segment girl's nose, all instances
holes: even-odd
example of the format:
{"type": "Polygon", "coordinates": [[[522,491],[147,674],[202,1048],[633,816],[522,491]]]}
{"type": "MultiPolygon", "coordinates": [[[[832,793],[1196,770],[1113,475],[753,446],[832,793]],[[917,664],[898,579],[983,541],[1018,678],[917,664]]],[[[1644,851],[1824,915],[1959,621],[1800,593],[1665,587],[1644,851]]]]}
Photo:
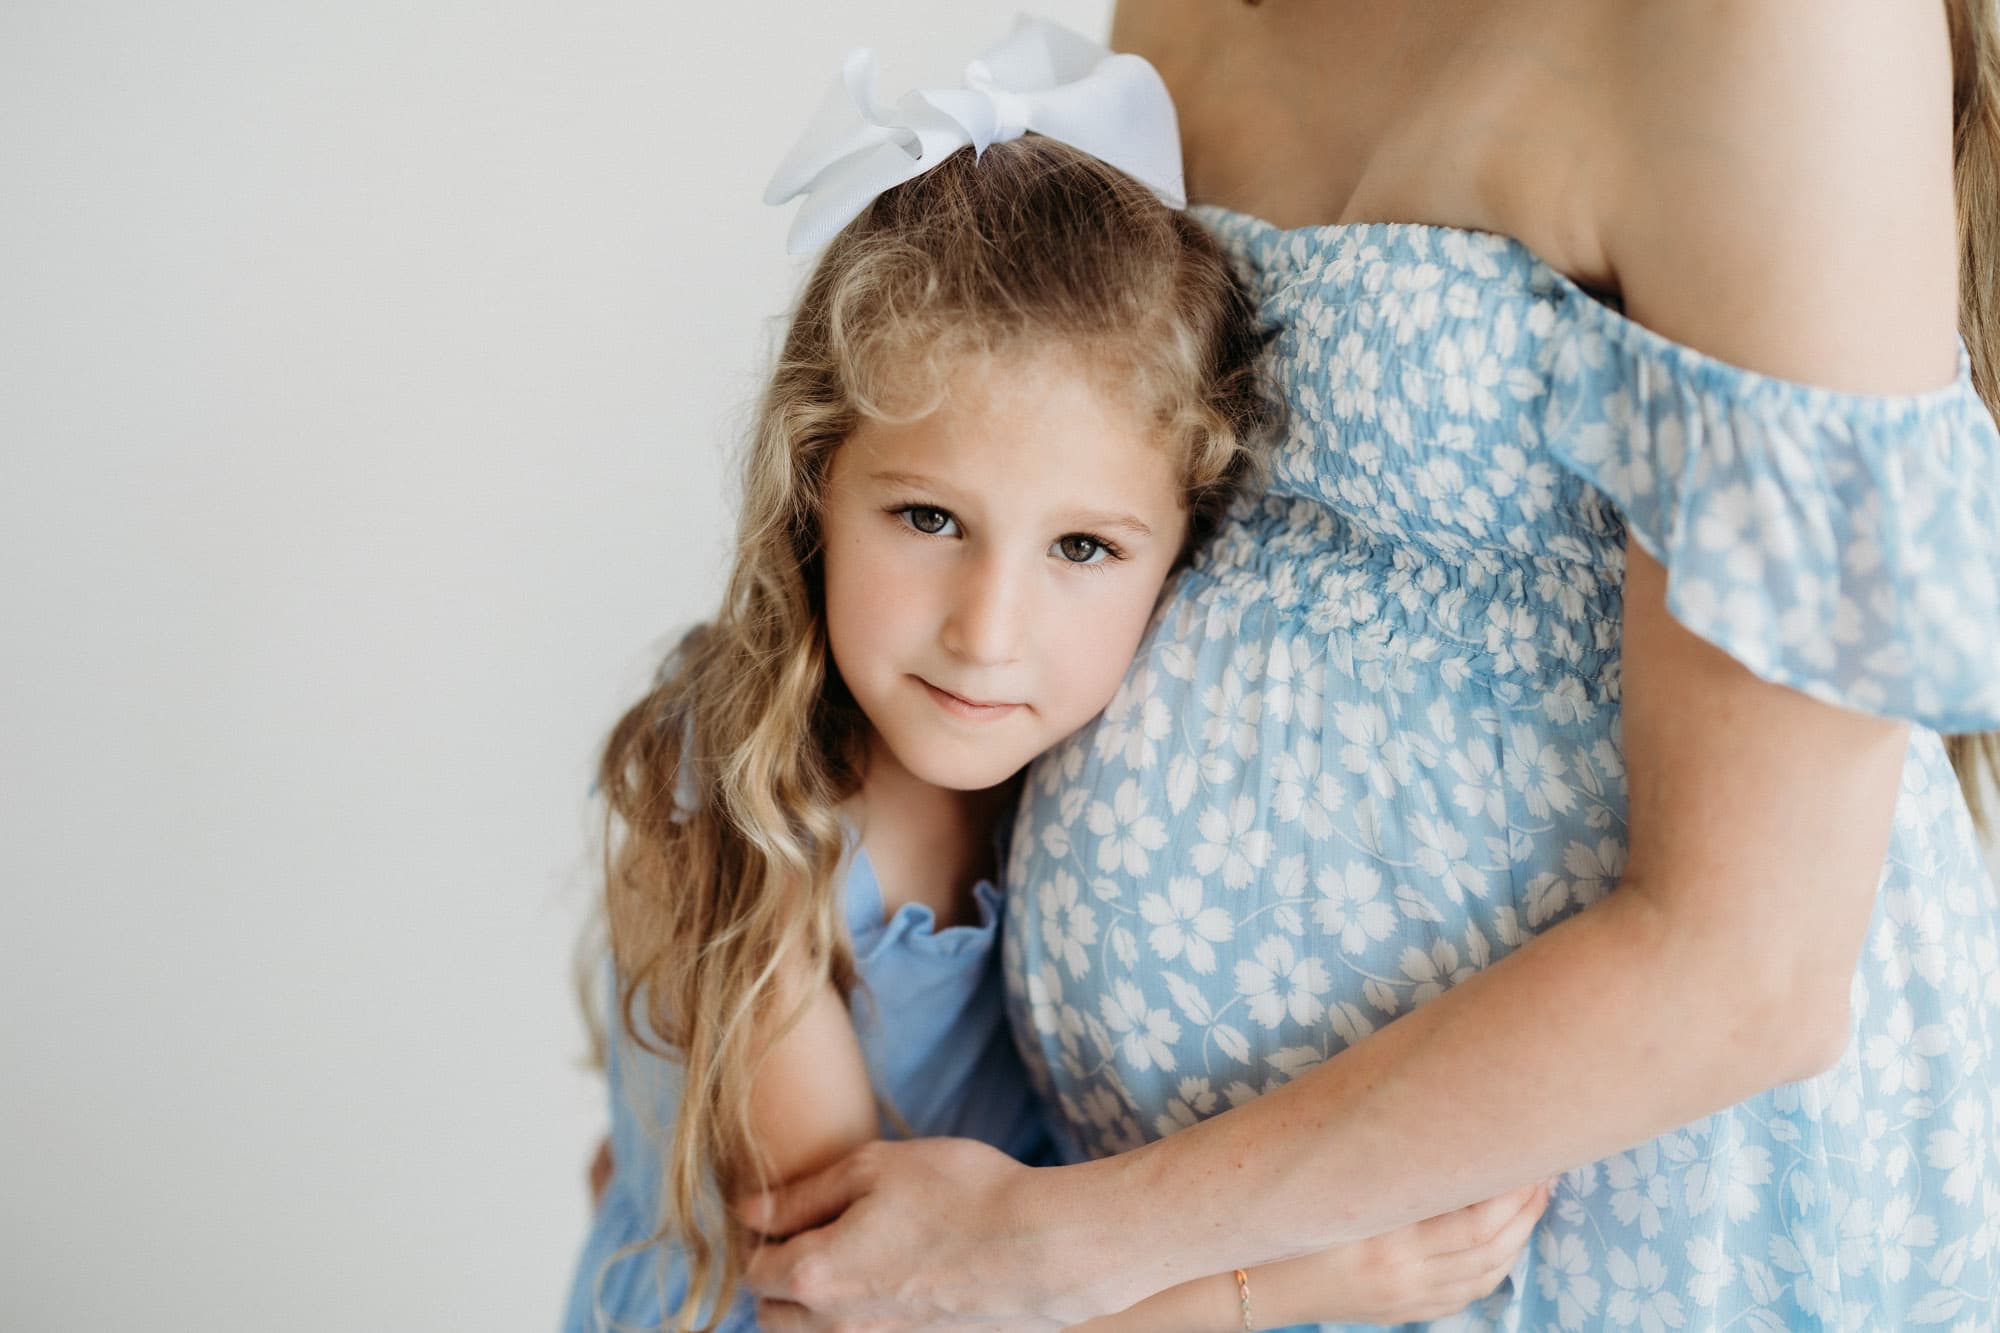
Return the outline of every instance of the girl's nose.
{"type": "Polygon", "coordinates": [[[943,648],[958,659],[979,666],[1001,665],[1015,660],[1021,654],[1028,594],[1024,572],[1008,568],[1005,562],[989,555],[968,561],[963,575],[953,587],[941,634],[943,648]]]}

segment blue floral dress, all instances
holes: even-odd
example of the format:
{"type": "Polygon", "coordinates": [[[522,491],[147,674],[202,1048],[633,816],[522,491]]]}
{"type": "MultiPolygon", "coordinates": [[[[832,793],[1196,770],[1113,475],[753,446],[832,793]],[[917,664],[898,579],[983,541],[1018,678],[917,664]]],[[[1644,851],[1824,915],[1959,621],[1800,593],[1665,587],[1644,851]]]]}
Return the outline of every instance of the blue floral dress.
{"type": "Polygon", "coordinates": [[[1121,1152],[1257,1097],[1460,981],[1612,889],[1625,861],[1626,793],[1618,730],[1621,577],[1628,539],[1665,564],[1672,614],[1762,676],[1830,702],[1914,721],[1892,840],[1853,996],[1854,1038],[1839,1065],[1567,1175],[1511,1283],[1450,1325],[1527,1330],[1992,1327],[2000,1318],[2000,909],[1937,731],[2000,726],[2000,439],[1962,360],[1955,383],[1926,395],[1882,396],[1828,392],[1730,366],[1641,328],[1505,237],[1425,225],[1360,224],[1281,231],[1244,216],[1202,209],[1281,332],[1269,365],[1291,415],[1266,493],[1242,502],[1170,594],[1121,691],[1097,721],[1039,762],[1015,826],[1005,949],[1009,1018],[1071,1158],[1121,1152]]]}

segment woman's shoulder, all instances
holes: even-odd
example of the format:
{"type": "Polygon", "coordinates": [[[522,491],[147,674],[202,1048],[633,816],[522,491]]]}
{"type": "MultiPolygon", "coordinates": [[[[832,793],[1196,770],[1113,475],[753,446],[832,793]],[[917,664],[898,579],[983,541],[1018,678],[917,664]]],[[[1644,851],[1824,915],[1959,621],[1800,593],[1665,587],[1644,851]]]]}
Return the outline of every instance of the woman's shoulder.
{"type": "Polygon", "coordinates": [[[1952,377],[1956,320],[1956,221],[1953,202],[1951,54],[1943,7],[1854,0],[1673,0],[1640,8],[1608,38],[1604,179],[1596,190],[1598,229],[1628,315],[1665,336],[1744,367],[1831,388],[1887,393],[1932,389],[1952,377]]]}

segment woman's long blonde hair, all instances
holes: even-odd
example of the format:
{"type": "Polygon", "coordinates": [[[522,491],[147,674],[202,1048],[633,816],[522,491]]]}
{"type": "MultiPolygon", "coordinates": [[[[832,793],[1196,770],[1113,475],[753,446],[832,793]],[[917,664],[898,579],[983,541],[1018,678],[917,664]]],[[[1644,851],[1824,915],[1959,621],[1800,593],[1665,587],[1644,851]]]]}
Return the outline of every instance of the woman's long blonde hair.
{"type": "MultiPolygon", "coordinates": [[[[1947,0],[1953,60],[1955,185],[1960,253],[1960,326],[1971,356],[1974,383],[1988,408],[2000,419],[2000,10],[1993,0],[1947,0]]],[[[1999,814],[1992,797],[2000,788],[2000,732],[1948,738],[1947,746],[1981,828],[1990,833],[1999,814]]]]}
{"type": "Polygon", "coordinates": [[[749,445],[733,570],[717,617],[681,643],[651,690],[616,723],[600,760],[600,788],[606,800],[605,903],[622,1030],[633,1042],[681,1065],[684,1085],[670,1143],[663,1146],[662,1219],[648,1245],[677,1240],[691,1269],[687,1301],[671,1316],[677,1328],[711,1327],[735,1296],[746,1250],[722,1203],[766,1182],[748,1120],[753,1028],[786,1027],[803,1012],[775,1013],[778,976],[829,978],[847,995],[856,981],[836,879],[845,852],[841,803],[858,789],[865,723],[832,669],[822,611],[819,521],[830,457],[865,415],[916,416],[938,402],[966,357],[1062,348],[1144,412],[1182,465],[1194,533],[1209,529],[1248,465],[1247,442],[1269,416],[1253,367],[1262,343],[1252,307],[1217,248],[1196,224],[1106,164],[1053,140],[1030,136],[958,156],[880,197],[831,243],[809,278],[792,318],[749,445]]]}

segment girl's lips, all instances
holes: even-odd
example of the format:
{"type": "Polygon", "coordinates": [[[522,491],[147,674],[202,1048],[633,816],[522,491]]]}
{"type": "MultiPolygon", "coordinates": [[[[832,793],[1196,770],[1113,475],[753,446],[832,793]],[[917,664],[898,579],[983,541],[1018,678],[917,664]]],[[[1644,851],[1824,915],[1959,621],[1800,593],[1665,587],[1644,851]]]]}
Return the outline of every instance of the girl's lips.
{"type": "Polygon", "coordinates": [[[947,711],[957,716],[977,720],[994,719],[1011,713],[1023,705],[1016,703],[987,703],[970,700],[936,686],[921,678],[917,678],[936,703],[947,711]]]}

